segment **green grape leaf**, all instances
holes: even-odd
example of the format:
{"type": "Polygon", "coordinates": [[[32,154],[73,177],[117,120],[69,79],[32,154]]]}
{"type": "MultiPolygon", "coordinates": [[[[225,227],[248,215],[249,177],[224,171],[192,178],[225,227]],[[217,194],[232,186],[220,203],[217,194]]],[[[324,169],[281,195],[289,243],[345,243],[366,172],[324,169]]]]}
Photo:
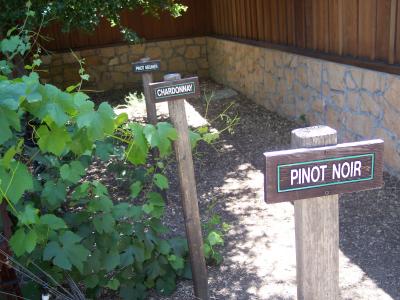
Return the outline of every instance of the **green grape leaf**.
{"type": "Polygon", "coordinates": [[[88,136],[89,136],[91,140],[99,140],[103,139],[106,134],[112,134],[114,130],[114,112],[112,108],[109,104],[105,102],[101,103],[97,111],[94,110],[94,103],[90,101],[86,101],[80,104],[79,110],[79,114],[77,118],[77,124],[79,128],[87,127],[88,136]]]}
{"type": "Polygon", "coordinates": [[[170,124],[165,122],[159,122],[157,125],[157,129],[160,136],[160,137],[164,137],[169,139],[173,141],[177,139],[178,137],[176,129],[170,124]]]}
{"type": "Polygon", "coordinates": [[[163,207],[165,206],[165,202],[163,198],[160,193],[153,192],[149,192],[147,195],[148,200],[149,198],[149,203],[154,206],[158,206],[163,207]]]}
{"type": "Polygon", "coordinates": [[[60,206],[64,201],[66,198],[66,185],[60,181],[56,182],[50,180],[45,183],[44,188],[42,191],[41,197],[49,204],[51,208],[55,208],[60,206]]]}
{"type": "Polygon", "coordinates": [[[155,126],[151,124],[147,124],[144,128],[143,130],[144,136],[145,134],[146,139],[152,148],[160,146],[159,145],[160,141],[159,134],[155,126]]]}
{"type": "Polygon", "coordinates": [[[0,107],[0,145],[2,144],[8,140],[12,137],[12,133],[11,128],[13,128],[18,131],[21,130],[20,123],[19,115],[15,111],[0,107]]]}
{"type": "Polygon", "coordinates": [[[129,265],[133,264],[134,260],[134,254],[133,247],[129,246],[120,256],[120,264],[122,268],[123,268],[129,265]]]}
{"type": "Polygon", "coordinates": [[[224,243],[223,239],[222,238],[217,232],[213,231],[209,233],[207,237],[207,241],[209,242],[211,246],[218,245],[223,245],[224,243]]]}
{"type": "Polygon", "coordinates": [[[141,181],[137,181],[135,182],[130,186],[131,194],[132,197],[135,198],[139,195],[142,190],[143,186],[141,181]]]}
{"type": "Polygon", "coordinates": [[[106,213],[110,212],[113,208],[114,205],[113,204],[112,200],[105,196],[99,196],[101,197],[97,197],[89,202],[88,207],[88,211],[91,212],[97,212],[101,211],[106,213]]]}
{"type": "Polygon", "coordinates": [[[64,232],[59,239],[59,242],[53,241],[47,244],[44,250],[43,255],[43,259],[47,261],[52,260],[54,264],[63,269],[67,270],[71,270],[72,266],[75,266],[82,274],[83,270],[83,262],[85,262],[89,256],[90,252],[83,246],[79,243],[82,239],[81,237],[69,231],[64,232]]]}
{"type": "Polygon", "coordinates": [[[148,152],[148,147],[143,131],[143,127],[136,123],[132,123],[134,124],[130,124],[130,128],[133,134],[133,139],[130,144],[129,144],[125,154],[127,159],[132,163],[136,165],[143,164],[147,161],[146,160],[148,152]]]}
{"type": "Polygon", "coordinates": [[[203,140],[209,144],[210,144],[219,138],[219,133],[215,132],[216,133],[207,133],[203,135],[203,140]]]}
{"type": "Polygon", "coordinates": [[[17,204],[20,199],[25,192],[33,189],[33,180],[32,176],[28,171],[25,165],[21,163],[13,160],[10,164],[10,167],[9,171],[5,170],[4,168],[0,167],[0,204],[5,195],[12,203],[17,204]]]}
{"type": "Polygon", "coordinates": [[[103,263],[104,267],[107,272],[110,272],[116,268],[120,263],[120,256],[118,252],[119,251],[109,251],[111,252],[107,253],[103,259],[103,263]]]}
{"type": "Polygon", "coordinates": [[[27,235],[24,228],[20,228],[14,233],[9,242],[11,248],[15,254],[18,257],[24,254],[25,252],[30,253],[35,249],[37,242],[37,235],[35,231],[31,230],[29,231],[27,235]]]}
{"type": "Polygon", "coordinates": [[[60,174],[62,179],[69,182],[73,183],[77,183],[85,173],[85,169],[82,164],[78,161],[74,161],[69,164],[64,164],[60,169],[60,174]]]}
{"type": "Polygon", "coordinates": [[[171,250],[171,246],[169,244],[166,240],[161,240],[158,246],[158,250],[161,254],[165,255],[169,254],[171,250]]]}
{"type": "Polygon", "coordinates": [[[192,149],[193,148],[195,148],[199,140],[200,142],[201,138],[200,134],[197,133],[192,131],[189,131],[189,137],[192,149]]]}
{"type": "Polygon", "coordinates": [[[67,228],[67,226],[63,219],[60,218],[52,214],[47,214],[40,217],[40,223],[44,225],[46,225],[51,229],[56,230],[63,229],[67,228]]]}
{"type": "Polygon", "coordinates": [[[160,174],[155,174],[154,177],[154,182],[156,186],[162,190],[170,188],[169,187],[168,180],[164,175],[160,174]]]}
{"type": "Polygon", "coordinates": [[[24,208],[24,210],[19,213],[18,218],[19,220],[22,225],[29,225],[37,223],[39,221],[39,217],[38,216],[39,210],[35,208],[34,208],[32,204],[27,204],[24,208]]]}
{"type": "Polygon", "coordinates": [[[182,257],[174,255],[170,255],[169,257],[168,255],[168,260],[170,264],[174,270],[179,270],[184,268],[184,259],[182,257]]]}
{"type": "Polygon", "coordinates": [[[107,283],[106,288],[108,288],[112,290],[118,290],[118,289],[120,285],[120,283],[118,279],[115,278],[111,280],[107,283]]]}
{"type": "Polygon", "coordinates": [[[172,294],[175,291],[176,287],[175,276],[171,275],[167,276],[164,276],[160,278],[157,279],[156,284],[156,288],[159,293],[163,295],[168,296],[172,294]]]}
{"type": "Polygon", "coordinates": [[[55,154],[56,156],[60,156],[67,148],[67,144],[71,142],[71,138],[67,131],[65,127],[61,127],[53,126],[50,131],[47,126],[42,125],[36,132],[37,134],[39,147],[43,152],[47,152],[55,154]]]}
{"type": "Polygon", "coordinates": [[[107,214],[102,214],[104,215],[98,215],[93,218],[93,224],[97,232],[102,233],[110,233],[115,230],[114,229],[115,224],[115,220],[111,215],[107,214]]]}

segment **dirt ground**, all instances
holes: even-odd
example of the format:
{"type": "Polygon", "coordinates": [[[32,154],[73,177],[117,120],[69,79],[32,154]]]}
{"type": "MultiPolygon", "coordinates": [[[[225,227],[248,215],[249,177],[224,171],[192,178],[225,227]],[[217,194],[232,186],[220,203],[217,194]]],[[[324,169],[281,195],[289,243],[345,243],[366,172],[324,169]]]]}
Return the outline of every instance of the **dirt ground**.
{"type": "MultiPolygon", "coordinates": [[[[208,266],[210,294],[212,299],[264,299],[277,300],[296,299],[296,267],[295,256],[294,211],[292,204],[288,203],[268,205],[263,200],[263,152],[290,148],[290,131],[305,125],[290,121],[255,104],[241,95],[211,101],[207,121],[217,117],[230,103],[234,103],[229,111],[230,116],[238,115],[241,119],[232,134],[225,132],[214,146],[201,144],[194,156],[199,203],[202,215],[207,211],[211,203],[216,203],[215,210],[231,227],[225,237],[225,245],[222,250],[224,260],[220,266],[208,266]]],[[[383,189],[340,196],[340,279],[341,299],[366,299],[400,299],[400,204],[398,200],[400,192],[400,181],[385,173],[385,185],[383,189]]],[[[184,233],[183,219],[179,196],[179,187],[176,177],[173,177],[168,195],[169,206],[166,217],[166,222],[172,225],[174,231],[184,233]]],[[[205,112],[205,100],[190,100],[186,107],[190,125],[197,125],[206,121],[201,117],[205,112]]],[[[173,296],[165,298],[153,294],[150,299],[195,299],[190,281],[181,281],[173,296]]],[[[121,103],[126,91],[115,91],[96,96],[100,100],[110,100],[115,103],[121,103]]],[[[211,82],[203,82],[201,88],[209,90],[225,90],[224,87],[211,82]]],[[[139,118],[143,111],[131,107],[131,117],[139,118]]],[[[160,116],[166,117],[167,109],[164,103],[158,106],[160,116]]],[[[218,119],[210,125],[220,130],[226,126],[218,119]]],[[[174,176],[176,170],[173,165],[169,171],[174,176]]]]}

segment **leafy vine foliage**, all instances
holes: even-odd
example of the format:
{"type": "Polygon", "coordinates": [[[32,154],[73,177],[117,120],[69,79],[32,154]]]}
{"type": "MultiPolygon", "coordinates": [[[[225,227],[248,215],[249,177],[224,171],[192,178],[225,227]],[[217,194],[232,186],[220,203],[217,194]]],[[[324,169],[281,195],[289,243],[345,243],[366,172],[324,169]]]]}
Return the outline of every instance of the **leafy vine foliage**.
{"type": "Polygon", "coordinates": [[[169,230],[161,222],[165,204],[163,198],[153,187],[166,190],[169,180],[156,168],[146,168],[150,148],[158,148],[162,158],[170,154],[172,141],[177,138],[175,129],[168,123],[160,123],[156,126],[133,123],[125,124],[126,115],[116,116],[108,103],[101,103],[97,109],[84,93],[62,91],[49,84],[42,85],[36,72],[32,72],[27,76],[11,80],[0,76],[0,201],[6,201],[10,212],[17,220],[15,230],[10,242],[13,252],[27,265],[34,260],[58,281],[63,281],[64,271],[70,271],[75,280],[84,282],[89,291],[95,292],[99,288],[119,289],[122,296],[131,299],[134,294],[140,299],[147,289],[155,287],[159,292],[167,294],[174,290],[176,276],[190,274],[185,258],[187,251],[186,241],[178,238],[165,239],[161,237],[169,230]],[[131,184],[131,197],[127,201],[116,203],[111,200],[106,187],[98,181],[82,180],[87,166],[95,159],[108,160],[111,154],[122,162],[128,161],[136,167],[131,184]],[[32,145],[24,143],[21,120],[28,113],[36,118],[38,125],[33,125],[32,145]],[[116,147],[110,140],[114,137],[121,141],[116,147]],[[145,201],[133,201],[140,198],[145,201]]]}
{"type": "MultiPolygon", "coordinates": [[[[85,294],[89,297],[100,296],[106,290],[113,290],[125,299],[145,299],[148,290],[154,288],[161,294],[169,294],[174,291],[177,277],[191,278],[191,273],[187,257],[188,247],[185,239],[173,236],[162,222],[165,206],[161,191],[169,187],[168,180],[164,173],[165,163],[171,154],[172,142],[177,139],[177,133],[169,123],[161,122],[156,125],[128,122],[126,114],[116,115],[112,107],[106,102],[96,106],[85,93],[79,91],[82,82],[63,91],[51,84],[42,84],[37,70],[41,63],[39,55],[33,55],[31,64],[24,67],[29,74],[16,78],[11,77],[15,66],[13,62],[15,55],[23,56],[33,48],[31,42],[36,34],[24,27],[35,14],[31,2],[28,2],[24,25],[11,28],[0,41],[0,76],[0,204],[6,201],[8,213],[13,216],[13,234],[9,241],[10,247],[20,263],[35,273],[39,270],[46,275],[45,280],[65,284],[71,279],[85,286],[85,294]],[[104,165],[111,165],[129,173],[130,196],[122,201],[112,199],[106,186],[99,181],[92,180],[85,174],[94,161],[102,161],[104,165]],[[154,159],[152,149],[157,149],[160,158],[154,159]]],[[[218,262],[222,259],[216,248],[223,243],[219,216],[214,216],[206,224],[205,254],[208,259],[218,262]]],[[[189,134],[193,147],[201,139],[211,144],[219,135],[209,133],[207,126],[189,134]]],[[[158,2],[174,5],[174,1],[126,1],[139,3],[143,6],[158,2]]],[[[82,66],[79,72],[83,81],[88,79],[82,66]]]]}

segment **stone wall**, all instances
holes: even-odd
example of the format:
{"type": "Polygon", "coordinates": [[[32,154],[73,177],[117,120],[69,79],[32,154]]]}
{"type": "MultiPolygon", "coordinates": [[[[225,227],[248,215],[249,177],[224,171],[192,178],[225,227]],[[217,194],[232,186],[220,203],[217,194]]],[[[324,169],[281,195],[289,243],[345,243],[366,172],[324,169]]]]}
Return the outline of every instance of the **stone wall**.
{"type": "MultiPolygon", "coordinates": [[[[137,61],[146,56],[152,59],[161,59],[161,71],[154,74],[155,80],[161,80],[163,75],[167,72],[178,72],[184,75],[196,75],[202,77],[208,77],[208,67],[206,43],[206,37],[201,37],[197,38],[180,39],[165,41],[144,43],[140,45],[120,45],[100,48],[75,51],[77,57],[85,59],[85,68],[90,77],[90,81],[83,86],[90,89],[100,90],[119,89],[125,87],[135,86],[141,83],[141,76],[133,73],[131,63],[137,61]]],[[[45,81],[53,83],[60,87],[66,87],[79,82],[80,78],[78,73],[79,65],[76,58],[69,52],[67,53],[57,53],[50,55],[42,56],[44,64],[41,68],[49,71],[41,75],[45,81]]]]}
{"type": "Polygon", "coordinates": [[[215,80],[231,87],[243,93],[251,99],[269,109],[292,119],[306,119],[311,125],[318,124],[326,124],[338,130],[339,141],[344,142],[375,138],[382,138],[385,142],[385,150],[384,157],[386,170],[395,175],[400,175],[400,77],[395,75],[387,74],[288,53],[214,38],[207,38],[208,59],[210,66],[210,76],[215,80]]]}

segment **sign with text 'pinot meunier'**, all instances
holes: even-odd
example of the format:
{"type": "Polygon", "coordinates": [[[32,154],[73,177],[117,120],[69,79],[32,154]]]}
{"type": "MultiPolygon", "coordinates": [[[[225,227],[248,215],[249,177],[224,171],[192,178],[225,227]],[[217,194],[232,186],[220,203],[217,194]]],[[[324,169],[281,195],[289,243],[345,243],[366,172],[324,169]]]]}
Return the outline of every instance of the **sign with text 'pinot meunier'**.
{"type": "Polygon", "coordinates": [[[133,63],[132,65],[133,69],[133,72],[138,73],[146,73],[158,71],[160,70],[160,64],[161,66],[160,60],[148,60],[150,61],[141,62],[141,61],[133,63]]]}
{"type": "Polygon", "coordinates": [[[323,196],[378,188],[383,185],[383,146],[384,144],[382,140],[372,140],[360,142],[340,144],[332,146],[313,148],[307,148],[270,152],[265,153],[265,162],[266,166],[265,175],[265,202],[270,203],[283,202],[323,196]]]}
{"type": "Polygon", "coordinates": [[[199,97],[200,93],[198,77],[192,77],[183,79],[171,81],[167,81],[149,84],[151,97],[154,102],[160,102],[178,99],[185,99],[199,97]]]}

